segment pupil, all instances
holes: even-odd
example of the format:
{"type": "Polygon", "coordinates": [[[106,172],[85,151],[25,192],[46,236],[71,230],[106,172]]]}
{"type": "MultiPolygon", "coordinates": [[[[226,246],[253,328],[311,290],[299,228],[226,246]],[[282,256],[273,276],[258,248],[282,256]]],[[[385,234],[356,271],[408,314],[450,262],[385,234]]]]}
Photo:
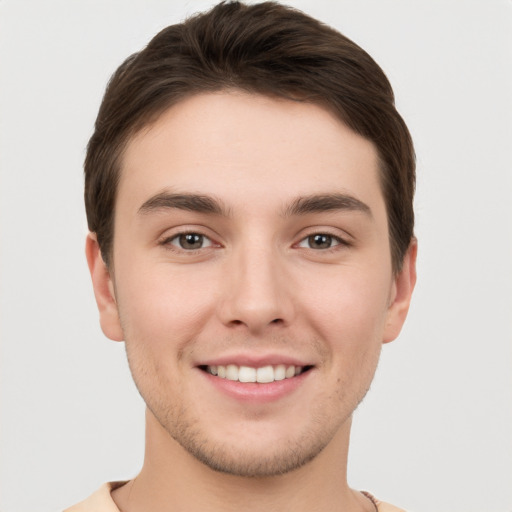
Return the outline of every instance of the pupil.
{"type": "Polygon", "coordinates": [[[180,235],[179,241],[182,248],[187,249],[196,249],[201,248],[203,240],[203,235],[195,234],[186,234],[180,235]]]}
{"type": "Polygon", "coordinates": [[[309,237],[309,241],[310,247],[317,249],[321,249],[328,248],[331,246],[332,241],[332,237],[328,235],[318,234],[309,237]]]}

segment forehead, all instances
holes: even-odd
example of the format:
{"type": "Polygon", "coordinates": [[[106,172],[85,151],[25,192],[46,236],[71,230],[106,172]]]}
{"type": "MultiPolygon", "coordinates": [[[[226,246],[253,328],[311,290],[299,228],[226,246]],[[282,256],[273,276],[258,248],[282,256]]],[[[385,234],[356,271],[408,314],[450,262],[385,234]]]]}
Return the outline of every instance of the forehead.
{"type": "Polygon", "coordinates": [[[118,199],[141,204],[151,195],[166,190],[206,193],[224,198],[234,207],[246,207],[249,202],[270,204],[298,196],[336,192],[349,193],[363,200],[376,202],[383,208],[383,201],[379,186],[377,153],[373,144],[351,130],[326,109],[314,104],[279,99],[236,91],[200,94],[182,101],[168,109],[153,123],[139,132],[129,141],[122,160],[118,199]]]}

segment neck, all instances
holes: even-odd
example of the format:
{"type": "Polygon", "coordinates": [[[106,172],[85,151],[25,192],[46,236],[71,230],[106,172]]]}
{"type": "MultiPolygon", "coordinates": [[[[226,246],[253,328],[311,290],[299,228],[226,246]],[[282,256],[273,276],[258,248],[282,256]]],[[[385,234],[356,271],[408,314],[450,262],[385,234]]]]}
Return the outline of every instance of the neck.
{"type": "Polygon", "coordinates": [[[150,412],[146,413],[146,452],[143,468],[136,478],[111,494],[121,512],[141,512],[145,510],[157,510],[162,512],[200,510],[211,512],[227,512],[242,510],[249,512],[259,512],[269,510],[293,510],[297,512],[316,510],[345,511],[369,510],[367,500],[347,486],[346,471],[351,420],[346,421],[326,448],[314,459],[300,468],[283,475],[253,478],[236,476],[214,471],[197,460],[172,439],[150,412]]]}

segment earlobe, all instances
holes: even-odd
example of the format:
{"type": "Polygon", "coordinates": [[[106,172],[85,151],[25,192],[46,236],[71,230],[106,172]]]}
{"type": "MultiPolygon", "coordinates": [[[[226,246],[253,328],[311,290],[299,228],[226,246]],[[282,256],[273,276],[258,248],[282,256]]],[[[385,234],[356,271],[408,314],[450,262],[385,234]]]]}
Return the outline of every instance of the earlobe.
{"type": "Polygon", "coordinates": [[[123,341],[124,338],[120,322],[117,304],[115,298],[114,285],[109,271],[104,263],[95,233],[89,233],[86,240],[86,255],[100,317],[100,323],[103,333],[109,338],[114,341],[123,341]]]}
{"type": "Polygon", "coordinates": [[[413,291],[416,283],[416,268],[417,246],[417,240],[413,239],[405,256],[401,270],[394,278],[392,299],[388,311],[387,321],[384,332],[383,343],[387,343],[396,339],[400,332],[407,316],[413,291]]]}

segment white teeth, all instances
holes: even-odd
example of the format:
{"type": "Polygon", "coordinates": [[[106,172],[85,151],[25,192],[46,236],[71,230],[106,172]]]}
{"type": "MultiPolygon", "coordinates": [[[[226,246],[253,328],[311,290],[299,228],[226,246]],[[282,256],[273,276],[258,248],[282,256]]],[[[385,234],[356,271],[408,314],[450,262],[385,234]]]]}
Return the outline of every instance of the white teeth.
{"type": "Polygon", "coordinates": [[[239,376],[238,380],[241,382],[255,382],[256,378],[257,370],[254,368],[249,367],[245,366],[241,366],[239,369],[239,376]]]}
{"type": "Polygon", "coordinates": [[[274,368],[274,380],[278,381],[279,380],[284,380],[286,375],[286,367],[283,365],[279,365],[274,368]]]}
{"type": "Polygon", "coordinates": [[[257,368],[245,366],[238,366],[233,363],[228,365],[217,365],[207,366],[207,371],[211,374],[225,379],[247,383],[270,383],[276,381],[292,378],[302,373],[304,367],[300,366],[286,365],[282,364],[274,366],[269,365],[257,368]]]}
{"type": "Polygon", "coordinates": [[[239,373],[238,366],[234,365],[235,364],[231,364],[226,366],[226,378],[229,380],[237,381],[239,377],[239,373]]]}
{"type": "Polygon", "coordinates": [[[269,383],[274,381],[274,370],[272,366],[265,366],[257,369],[257,382],[262,383],[269,383]]]}

